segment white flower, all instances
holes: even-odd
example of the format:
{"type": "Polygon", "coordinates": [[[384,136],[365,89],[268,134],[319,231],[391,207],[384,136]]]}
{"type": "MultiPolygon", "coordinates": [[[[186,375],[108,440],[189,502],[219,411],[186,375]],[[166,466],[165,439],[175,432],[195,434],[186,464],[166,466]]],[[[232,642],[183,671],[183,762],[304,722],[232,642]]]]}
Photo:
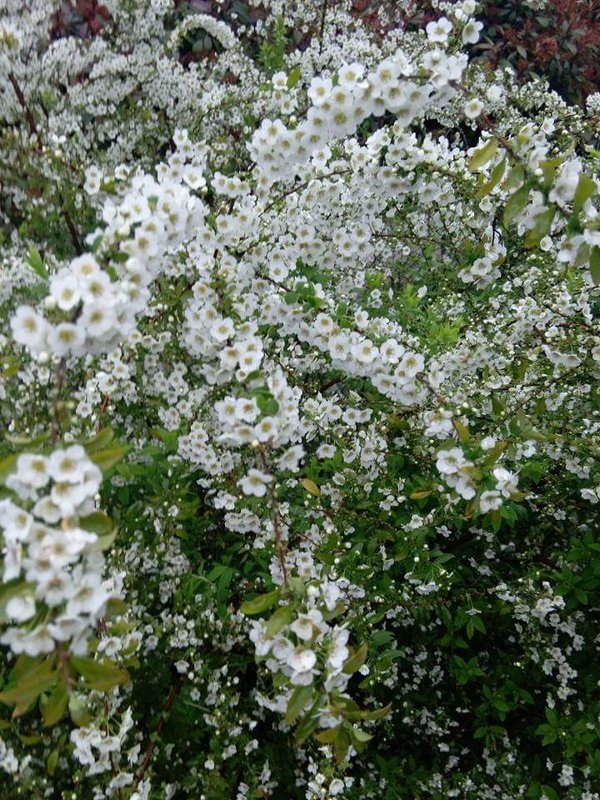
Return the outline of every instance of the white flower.
{"type": "Polygon", "coordinates": [[[89,614],[94,617],[99,613],[108,599],[108,595],[103,586],[101,576],[95,573],[86,573],[76,585],[76,591],[67,603],[66,611],[68,615],[89,614]]]}
{"type": "Polygon", "coordinates": [[[484,108],[484,104],[478,99],[475,98],[470,100],[465,104],[464,109],[465,116],[469,119],[475,119],[480,115],[484,108]]]}
{"type": "Polygon", "coordinates": [[[294,445],[286,451],[284,453],[278,460],[278,467],[283,470],[297,471],[301,460],[305,455],[305,451],[302,445],[294,445]]]}
{"type": "Polygon", "coordinates": [[[487,451],[493,449],[497,443],[497,439],[492,436],[488,436],[483,438],[480,442],[480,446],[483,450],[487,451]]]}
{"type": "Polygon", "coordinates": [[[426,27],[426,32],[428,37],[431,42],[446,43],[449,35],[453,27],[451,22],[447,17],[442,17],[435,21],[429,22],[426,27]]]}
{"type": "Polygon", "coordinates": [[[4,531],[4,538],[8,541],[26,541],[29,535],[33,524],[33,519],[29,513],[8,499],[4,499],[0,501],[0,526],[4,531]]]}
{"type": "Polygon", "coordinates": [[[47,460],[44,456],[35,454],[21,454],[17,460],[17,464],[16,479],[22,483],[32,487],[38,489],[44,486],[48,483],[50,477],[47,468],[47,460]]]}
{"type": "Polygon", "coordinates": [[[94,338],[101,338],[113,332],[115,327],[117,318],[115,311],[111,307],[99,302],[92,302],[85,304],[78,323],[87,336],[94,338]]]}
{"type": "Polygon", "coordinates": [[[253,621],[249,636],[250,640],[255,644],[255,651],[257,656],[265,656],[270,652],[274,639],[266,637],[265,625],[260,621],[253,621]]]}
{"type": "Polygon", "coordinates": [[[328,346],[331,357],[341,360],[346,360],[351,348],[351,343],[349,337],[344,334],[336,334],[338,335],[331,336],[328,343],[328,346]]]}
{"type": "Polygon", "coordinates": [[[223,342],[230,338],[232,338],[235,333],[235,329],[233,321],[229,318],[224,318],[216,321],[211,325],[210,332],[211,336],[218,342],[223,342]]]}
{"type": "Polygon", "coordinates": [[[80,445],[73,445],[65,449],[58,449],[52,452],[48,460],[48,472],[54,481],[59,482],[80,483],[83,478],[88,459],[84,448],[80,445]]]}
{"type": "Polygon", "coordinates": [[[475,44],[479,39],[481,30],[483,29],[483,23],[473,20],[469,20],[465,25],[462,31],[462,42],[465,44],[475,44]]]}
{"type": "Polygon", "coordinates": [[[68,322],[64,322],[52,327],[51,327],[47,335],[47,341],[49,349],[59,356],[63,356],[70,353],[79,354],[83,351],[85,336],[82,328],[75,324],[68,322]]]}
{"type": "Polygon", "coordinates": [[[313,668],[315,667],[317,660],[316,654],[311,649],[303,649],[297,648],[288,656],[287,661],[288,666],[293,670],[290,680],[293,685],[309,685],[312,681],[312,677],[314,673],[313,668]]]}
{"type": "MultiPolygon", "coordinates": [[[[19,635],[16,636],[14,641],[10,644],[12,649],[16,654],[20,653],[24,653],[30,656],[36,656],[52,652],[55,648],[55,644],[49,632],[48,626],[41,626],[28,633],[19,631],[19,635]]],[[[0,640],[4,643],[9,643],[6,637],[10,635],[12,629],[9,629],[0,640]]]]}
{"type": "Polygon", "coordinates": [[[23,622],[31,618],[35,613],[36,608],[34,597],[30,594],[16,596],[9,599],[5,606],[5,611],[8,618],[16,622],[23,622]]]}
{"type": "Polygon", "coordinates": [[[250,469],[246,477],[238,481],[238,484],[245,495],[253,495],[257,497],[264,497],[267,491],[267,484],[273,480],[272,476],[264,473],[256,469],[250,469]]]}
{"type": "Polygon", "coordinates": [[[69,268],[73,274],[77,279],[80,286],[87,281],[97,276],[101,272],[99,264],[91,254],[84,254],[77,257],[71,261],[69,268]]]}
{"type": "Polygon", "coordinates": [[[454,476],[449,476],[455,479],[452,483],[457,493],[464,499],[469,500],[475,497],[476,491],[471,479],[465,475],[459,475],[458,477],[454,476]]]}
{"type": "Polygon", "coordinates": [[[424,367],[424,359],[422,355],[412,352],[406,352],[403,356],[399,364],[399,369],[406,377],[411,378],[415,377],[418,373],[422,371],[424,367]]]}
{"type": "Polygon", "coordinates": [[[332,637],[332,643],[327,660],[328,666],[335,670],[340,670],[349,656],[349,651],[346,645],[349,638],[349,631],[345,628],[336,628],[332,637]]]}
{"type": "Polygon", "coordinates": [[[595,505],[600,501],[600,486],[595,488],[584,488],[580,490],[580,492],[582,499],[586,500],[595,505]]]}
{"type": "Polygon", "coordinates": [[[33,514],[38,518],[49,524],[53,524],[59,521],[61,517],[60,510],[52,501],[50,497],[44,497],[37,501],[33,508],[33,514]]]}
{"type": "Polygon", "coordinates": [[[404,352],[404,347],[398,343],[395,339],[388,339],[380,346],[380,356],[383,362],[389,364],[398,364],[404,352]]]}
{"type": "Polygon", "coordinates": [[[502,505],[502,498],[499,491],[495,490],[483,491],[479,499],[479,506],[482,513],[487,513],[487,512],[499,509],[502,505]]]}
{"type": "Polygon", "coordinates": [[[315,609],[306,614],[300,614],[294,622],[290,625],[290,629],[301,639],[307,641],[313,638],[314,634],[319,632],[323,620],[322,615],[319,611],[315,609]]]}
{"type": "Polygon", "coordinates": [[[378,348],[369,340],[365,340],[352,346],[351,352],[355,359],[361,363],[368,364],[372,363],[379,354],[378,348]]]}
{"type": "Polygon", "coordinates": [[[45,349],[46,345],[46,335],[48,327],[46,320],[38,314],[29,306],[21,305],[17,309],[10,323],[14,340],[18,343],[24,345],[34,352],[39,352],[45,349]]]}
{"type": "Polygon", "coordinates": [[[279,425],[279,421],[277,418],[268,416],[263,418],[260,422],[255,425],[255,431],[256,439],[260,442],[266,442],[273,438],[277,435],[279,425]]]}
{"type": "Polygon", "coordinates": [[[54,275],[50,282],[50,295],[55,298],[58,306],[62,310],[69,311],[77,305],[81,298],[81,293],[78,281],[75,275],[69,269],[63,269],[54,275]]]}
{"type": "Polygon", "coordinates": [[[439,451],[437,455],[436,466],[439,472],[444,475],[450,475],[458,472],[461,467],[465,464],[465,459],[463,451],[459,448],[452,448],[445,450],[439,451]]]}
{"type": "Polygon", "coordinates": [[[496,488],[502,495],[504,497],[508,498],[511,494],[517,490],[518,476],[501,467],[496,467],[493,471],[494,476],[496,479],[496,488]]]}
{"type": "Polygon", "coordinates": [[[237,419],[251,423],[255,421],[260,414],[260,410],[255,398],[242,398],[237,401],[235,407],[235,415],[237,419]]]}

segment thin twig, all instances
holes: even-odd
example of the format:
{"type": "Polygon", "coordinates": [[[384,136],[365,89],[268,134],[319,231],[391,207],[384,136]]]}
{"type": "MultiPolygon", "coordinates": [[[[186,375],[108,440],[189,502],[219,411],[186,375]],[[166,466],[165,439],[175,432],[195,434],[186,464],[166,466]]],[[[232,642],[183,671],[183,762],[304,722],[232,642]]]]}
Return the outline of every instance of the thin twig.
{"type": "Polygon", "coordinates": [[[150,763],[153,754],[163,729],[165,721],[165,716],[172,708],[184,682],[184,675],[178,675],[176,682],[172,687],[166,702],[161,713],[161,716],[156,726],[154,738],[149,743],[141,766],[136,779],[138,784],[141,781],[150,763]]]}
{"type": "Polygon", "coordinates": [[[59,408],[61,400],[62,391],[66,374],[66,356],[63,356],[60,361],[57,371],[56,382],[56,392],[53,407],[53,413],[51,427],[51,445],[57,444],[58,436],[59,408]]]}
{"type": "Polygon", "coordinates": [[[24,111],[26,120],[29,128],[32,135],[37,133],[37,126],[35,119],[27,102],[23,92],[14,73],[10,72],[8,78],[13,88],[18,101],[24,111]]]}
{"type": "MultiPolygon", "coordinates": [[[[278,553],[284,585],[288,583],[288,573],[285,558],[285,549],[282,540],[282,529],[277,500],[274,489],[271,483],[268,483],[268,490],[271,506],[271,514],[275,537],[275,541],[278,553]]],[[[270,474],[267,459],[263,449],[259,447],[258,452],[262,467],[265,473],[270,474]]]]}
{"type": "Polygon", "coordinates": [[[110,399],[108,394],[105,394],[99,412],[96,419],[96,434],[101,430],[102,417],[108,405],[110,399]]]}
{"type": "Polygon", "coordinates": [[[325,22],[328,3],[328,0],[323,0],[323,5],[322,5],[320,25],[319,40],[319,55],[323,54],[322,53],[323,47],[323,41],[325,26],[325,22]]]}

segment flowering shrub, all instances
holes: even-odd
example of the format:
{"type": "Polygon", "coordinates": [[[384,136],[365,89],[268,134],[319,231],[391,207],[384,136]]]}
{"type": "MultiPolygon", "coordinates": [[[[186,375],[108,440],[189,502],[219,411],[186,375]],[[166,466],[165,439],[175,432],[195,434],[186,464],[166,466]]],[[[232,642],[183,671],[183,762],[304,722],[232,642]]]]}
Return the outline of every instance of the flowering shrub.
{"type": "Polygon", "coordinates": [[[249,22],[234,20],[235,4],[225,3],[223,19],[202,4],[111,0],[103,5],[1,0],[0,71],[2,278],[1,378],[0,797],[149,799],[512,798],[599,800],[600,722],[597,619],[600,557],[596,518],[600,495],[599,152],[589,144],[600,131],[597,97],[583,109],[569,106],[540,79],[520,86],[509,69],[491,72],[467,60],[483,29],[474,0],[443,4],[421,32],[365,25],[356,3],[262,2],[249,22]],[[197,30],[211,39],[205,57],[192,58],[197,30]]]}

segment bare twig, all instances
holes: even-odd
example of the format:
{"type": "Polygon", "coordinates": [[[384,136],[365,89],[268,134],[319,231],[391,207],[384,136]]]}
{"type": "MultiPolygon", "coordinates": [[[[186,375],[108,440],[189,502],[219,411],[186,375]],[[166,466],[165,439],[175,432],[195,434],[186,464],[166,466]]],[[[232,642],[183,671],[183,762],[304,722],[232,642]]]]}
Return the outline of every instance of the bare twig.
{"type": "Polygon", "coordinates": [[[165,721],[165,716],[172,708],[184,682],[184,675],[178,675],[177,679],[171,690],[161,713],[161,716],[157,724],[154,737],[149,743],[142,763],[137,776],[137,783],[141,781],[149,765],[163,729],[165,721]]]}
{"type": "Polygon", "coordinates": [[[321,12],[320,26],[319,37],[319,54],[322,54],[326,15],[328,4],[328,0],[323,0],[321,12]]]}

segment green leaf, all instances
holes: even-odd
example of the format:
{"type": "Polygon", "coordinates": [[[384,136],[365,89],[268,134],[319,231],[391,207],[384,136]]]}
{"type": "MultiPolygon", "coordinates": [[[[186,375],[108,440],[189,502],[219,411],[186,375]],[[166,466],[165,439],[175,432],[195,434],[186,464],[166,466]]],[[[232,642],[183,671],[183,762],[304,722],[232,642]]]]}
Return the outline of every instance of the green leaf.
{"type": "Polygon", "coordinates": [[[313,697],[314,693],[313,685],[308,685],[306,686],[298,686],[293,691],[287,706],[286,713],[286,720],[291,726],[298,717],[313,697]]]}
{"type": "Polygon", "coordinates": [[[104,617],[109,618],[118,616],[122,615],[126,613],[128,607],[124,600],[116,597],[108,599],[104,613],[104,617]]]}
{"type": "Polygon", "coordinates": [[[271,592],[257,596],[250,600],[243,602],[240,608],[242,613],[249,616],[259,614],[267,610],[275,604],[279,598],[280,594],[280,590],[278,589],[271,592]]]}
{"type": "Polygon", "coordinates": [[[342,671],[346,674],[353,674],[365,663],[368,652],[368,648],[366,643],[363,643],[344,664],[342,671]]]}
{"type": "Polygon", "coordinates": [[[287,605],[277,609],[269,619],[266,626],[265,634],[267,638],[271,637],[278,633],[283,627],[291,622],[294,615],[294,611],[292,605],[287,605]]]}
{"type": "Polygon", "coordinates": [[[543,172],[544,178],[544,186],[547,190],[551,187],[554,181],[558,167],[565,161],[562,157],[557,157],[540,162],[540,166],[543,172]]]}
{"type": "Polygon", "coordinates": [[[0,461],[0,484],[4,484],[8,476],[15,470],[16,464],[19,454],[11,454],[0,461]]]}
{"type": "Polygon", "coordinates": [[[330,744],[334,742],[338,737],[341,731],[341,725],[333,728],[329,728],[319,732],[313,737],[318,741],[323,744],[330,744]]]}
{"type": "Polygon", "coordinates": [[[31,246],[29,250],[26,262],[36,273],[40,277],[45,280],[48,280],[48,273],[46,269],[40,253],[34,246],[31,246]]]}
{"type": "Polygon", "coordinates": [[[525,173],[523,168],[521,165],[517,165],[511,169],[506,178],[503,184],[503,188],[510,190],[518,188],[523,182],[525,177],[525,173]]]}
{"type": "Polygon", "coordinates": [[[91,719],[91,716],[88,710],[85,698],[79,694],[71,694],[68,701],[69,714],[72,721],[77,727],[86,726],[91,719]]]}
{"type": "MultiPolygon", "coordinates": [[[[300,722],[296,730],[295,737],[297,743],[302,744],[313,732],[317,726],[318,722],[318,709],[322,699],[319,696],[309,711],[300,722]]],[[[309,687],[297,687],[300,688],[311,688],[309,687]]]]}
{"type": "Polygon", "coordinates": [[[44,433],[34,437],[27,436],[19,434],[5,434],[4,438],[9,442],[19,448],[27,447],[29,449],[38,447],[50,438],[50,432],[48,431],[44,433]]]}
{"type": "Polygon", "coordinates": [[[409,499],[414,500],[419,500],[424,499],[431,494],[433,490],[429,489],[425,490],[418,490],[413,492],[409,495],[409,499]]]}
{"type": "Polygon", "coordinates": [[[68,693],[65,684],[60,681],[50,694],[45,702],[41,706],[44,727],[49,727],[53,726],[63,718],[66,713],[68,704],[68,693]]]}
{"type": "Polygon", "coordinates": [[[366,710],[362,712],[362,719],[370,721],[376,721],[382,719],[388,715],[392,708],[392,704],[390,703],[385,706],[379,709],[374,710],[370,711],[366,710]]]}
{"type": "Polygon", "coordinates": [[[590,268],[591,276],[593,280],[595,285],[600,285],[600,247],[594,246],[591,253],[590,260],[590,268]]]}
{"type": "Polygon", "coordinates": [[[517,215],[524,209],[528,202],[530,190],[528,184],[522,186],[509,197],[505,205],[503,216],[503,224],[507,229],[517,215]]]}
{"type": "Polygon", "coordinates": [[[321,491],[315,482],[308,478],[301,478],[300,483],[304,489],[312,495],[318,497],[321,495],[321,491]]]}
{"type": "Polygon", "coordinates": [[[351,721],[358,721],[362,720],[371,721],[376,721],[383,718],[388,715],[392,707],[391,703],[384,707],[372,710],[363,709],[353,710],[346,710],[343,712],[345,718],[351,721]]]}
{"type": "Polygon", "coordinates": [[[357,742],[364,743],[369,741],[373,738],[372,734],[371,734],[359,728],[352,728],[352,736],[357,742]]]}
{"type": "Polygon", "coordinates": [[[115,526],[108,534],[98,535],[97,540],[86,547],[86,552],[103,552],[111,547],[115,540],[119,529],[115,526]]]}
{"type": "Polygon", "coordinates": [[[90,459],[104,472],[108,471],[113,466],[119,462],[125,456],[126,452],[125,448],[118,446],[113,447],[96,452],[90,455],[90,459]]]}
{"type": "Polygon", "coordinates": [[[498,149],[498,142],[495,138],[491,138],[483,147],[478,148],[468,160],[468,167],[471,172],[475,172],[486,164],[496,153],[498,149]]]}
{"type": "Polygon", "coordinates": [[[46,768],[49,775],[54,776],[58,762],[59,757],[59,753],[58,749],[54,749],[51,753],[48,758],[46,764],[46,768]]]}
{"type": "Polygon", "coordinates": [[[559,800],[559,797],[556,791],[551,787],[547,785],[542,785],[542,791],[546,796],[549,800],[559,800]]]}
{"type": "Polygon", "coordinates": [[[534,228],[527,231],[524,241],[524,247],[531,248],[537,246],[544,237],[550,233],[551,228],[556,212],[556,206],[551,206],[544,211],[536,216],[534,228]]]}
{"type": "Polygon", "coordinates": [[[32,746],[41,743],[41,736],[35,733],[30,735],[24,734],[17,732],[17,735],[20,741],[27,746],[32,746]]]}
{"type": "Polygon", "coordinates": [[[83,657],[71,657],[69,663],[77,673],[84,678],[86,688],[102,691],[106,691],[118,685],[126,684],[129,680],[129,675],[127,671],[117,667],[111,661],[99,662],[91,658],[83,657]]]}
{"type": "Polygon", "coordinates": [[[299,66],[295,66],[290,72],[287,79],[287,86],[289,90],[295,87],[299,81],[301,77],[301,70],[299,66]]]}
{"type": "Polygon", "coordinates": [[[79,523],[81,528],[101,536],[111,533],[114,527],[113,522],[109,516],[103,512],[97,511],[79,519],[79,523]]]}
{"type": "Polygon", "coordinates": [[[595,194],[597,190],[597,186],[595,181],[583,173],[581,173],[579,179],[573,202],[573,209],[575,213],[578,213],[583,207],[587,200],[595,194]]]}
{"type": "Polygon", "coordinates": [[[59,678],[58,672],[54,669],[55,663],[54,656],[51,656],[29,671],[17,685],[0,693],[0,702],[9,705],[16,705],[12,714],[13,718],[20,716],[26,712],[34,701],[45,691],[53,686],[59,678]]]}
{"type": "Polygon", "coordinates": [[[99,431],[95,436],[84,443],[84,448],[88,454],[93,454],[103,449],[112,439],[114,435],[114,432],[110,426],[99,431]]]}
{"type": "Polygon", "coordinates": [[[506,161],[504,160],[495,166],[492,170],[488,181],[483,183],[476,193],[476,198],[481,199],[488,195],[501,181],[506,168],[506,161]]]}
{"type": "Polygon", "coordinates": [[[453,425],[457,433],[459,439],[461,443],[466,444],[470,441],[470,434],[467,426],[466,426],[456,419],[453,420],[453,425]]]}

